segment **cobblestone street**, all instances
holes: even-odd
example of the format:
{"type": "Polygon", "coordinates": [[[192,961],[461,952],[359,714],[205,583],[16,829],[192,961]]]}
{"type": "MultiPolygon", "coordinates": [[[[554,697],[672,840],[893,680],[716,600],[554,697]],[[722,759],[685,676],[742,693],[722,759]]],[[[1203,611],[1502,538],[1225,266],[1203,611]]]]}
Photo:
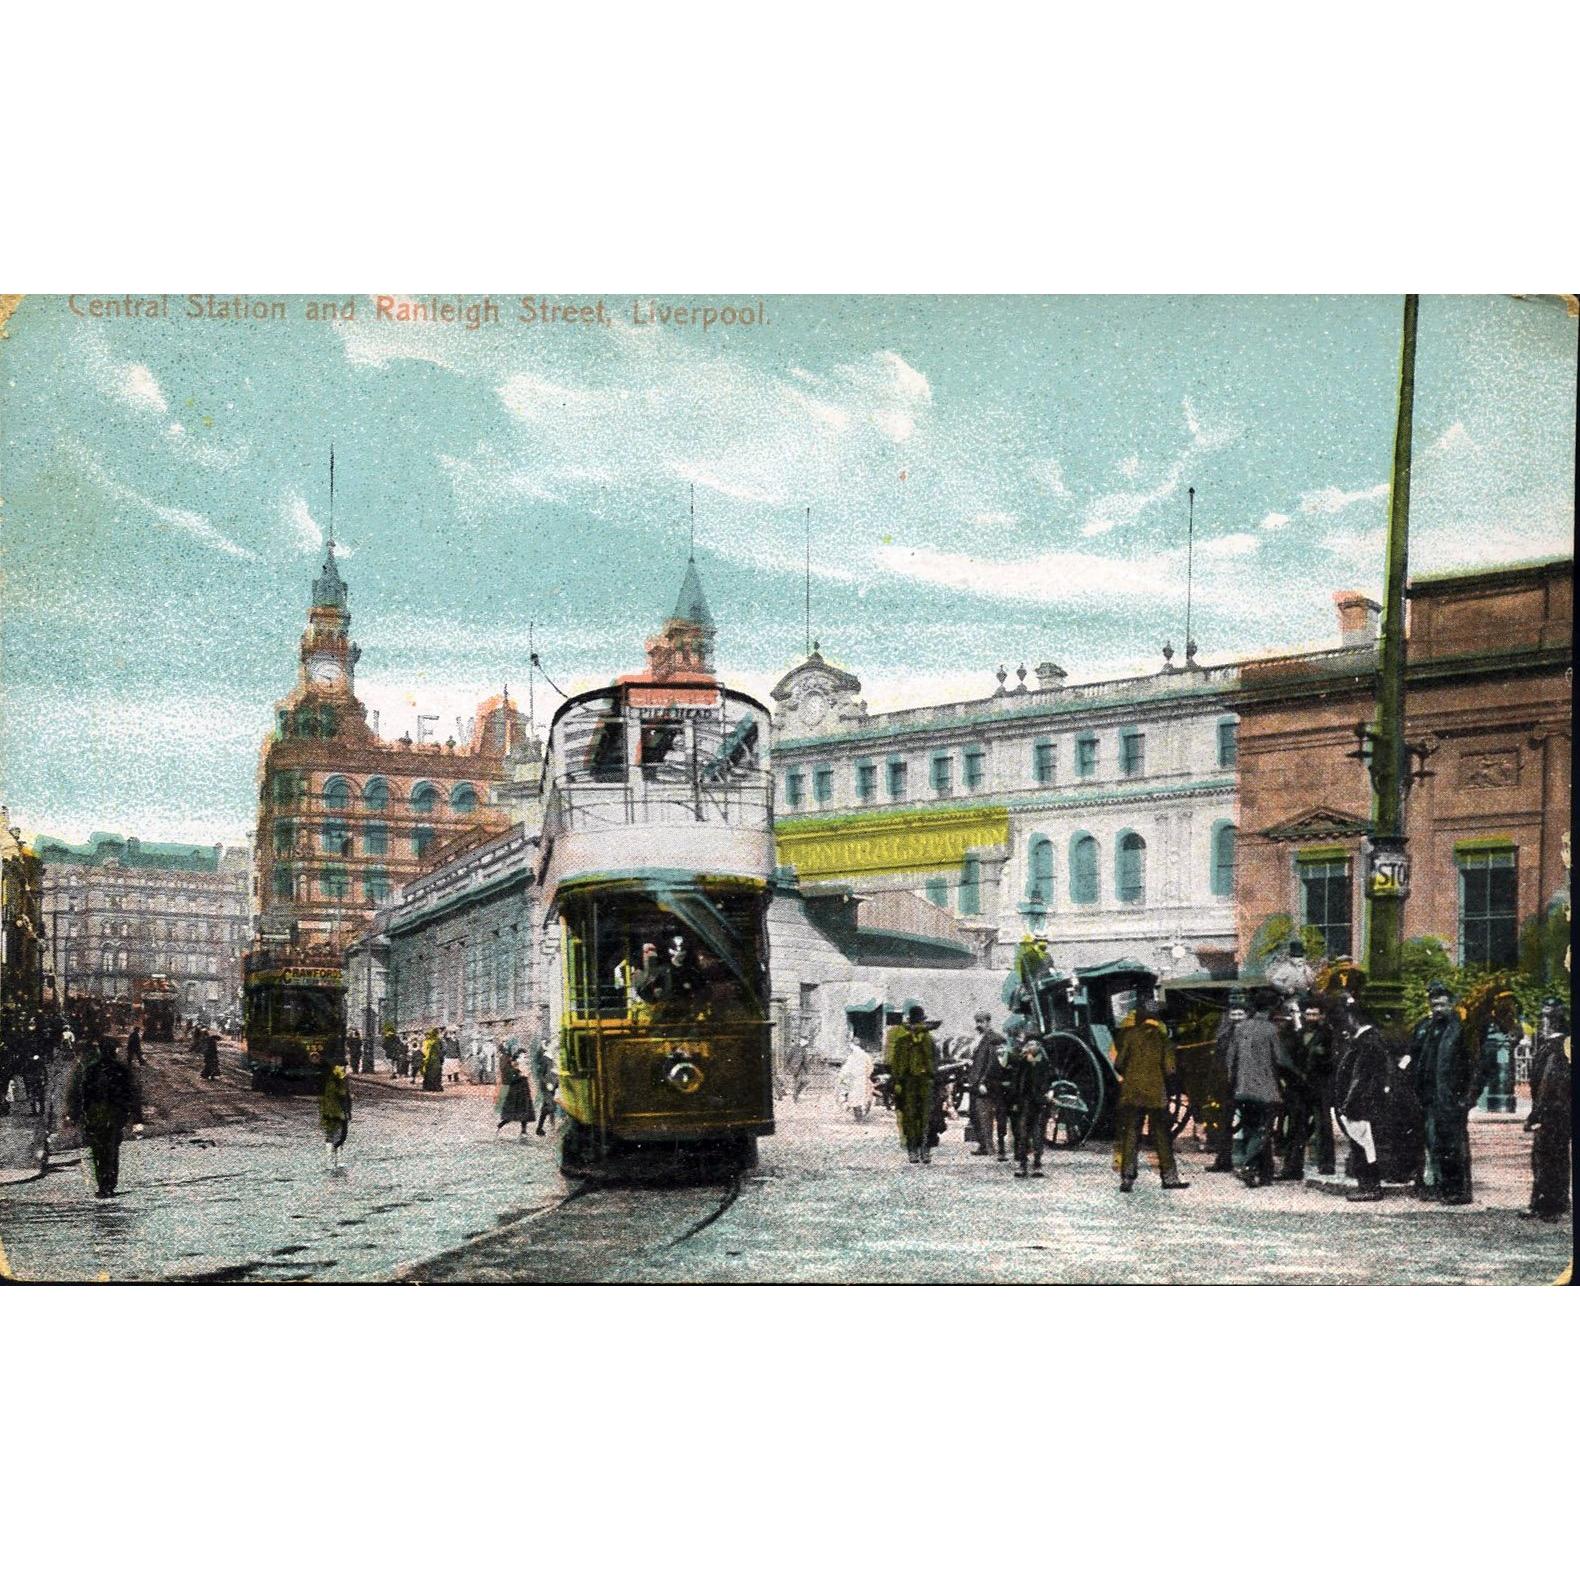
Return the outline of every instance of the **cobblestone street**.
{"type": "Polygon", "coordinates": [[[969,1155],[956,1121],[928,1170],[907,1165],[887,1114],[856,1125],[821,1091],[778,1107],[779,1133],[762,1144],[762,1166],[737,1184],[652,1190],[572,1187],[557,1172],[552,1140],[496,1132],[489,1088],[459,1086],[431,1095],[379,1077],[356,1079],[357,1106],[343,1172],[328,1174],[312,1099],[201,1094],[257,1110],[257,1118],[127,1142],[118,1197],[96,1201],[76,1153],[56,1154],[46,1175],[0,1187],[0,1233],[14,1278],[88,1280],[528,1282],[817,1282],[1548,1283],[1568,1264],[1570,1226],[1525,1222],[1529,1141],[1516,1122],[1473,1123],[1477,1201],[1470,1209],[1435,1208],[1395,1191],[1379,1206],[1354,1207],[1332,1190],[1286,1183],[1250,1193],[1231,1176],[1205,1174],[1206,1156],[1187,1147],[1182,1157],[1191,1191],[1164,1194],[1146,1173],[1131,1196],[1119,1194],[1107,1147],[1051,1154],[1044,1180],[1018,1180],[1009,1166],[969,1155]]]}

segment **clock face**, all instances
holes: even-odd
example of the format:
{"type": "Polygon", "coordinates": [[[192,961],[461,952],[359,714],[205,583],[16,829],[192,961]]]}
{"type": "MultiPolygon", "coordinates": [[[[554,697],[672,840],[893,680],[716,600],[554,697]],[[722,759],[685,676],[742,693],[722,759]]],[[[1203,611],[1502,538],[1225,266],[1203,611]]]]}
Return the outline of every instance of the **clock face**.
{"type": "Polygon", "coordinates": [[[815,689],[807,691],[801,702],[801,714],[808,725],[815,726],[821,723],[827,715],[828,707],[828,697],[820,690],[815,689]]]}
{"type": "Polygon", "coordinates": [[[336,659],[329,657],[316,657],[309,662],[307,670],[309,678],[313,681],[321,683],[333,683],[339,679],[342,668],[336,659]]]}

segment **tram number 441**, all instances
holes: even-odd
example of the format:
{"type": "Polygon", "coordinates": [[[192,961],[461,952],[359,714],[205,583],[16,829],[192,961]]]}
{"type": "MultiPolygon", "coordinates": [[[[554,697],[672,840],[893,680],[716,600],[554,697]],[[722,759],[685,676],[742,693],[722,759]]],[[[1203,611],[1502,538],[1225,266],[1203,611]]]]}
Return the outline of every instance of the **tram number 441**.
{"type": "Polygon", "coordinates": [[[1403,851],[1381,849],[1370,852],[1367,892],[1373,897],[1408,897],[1410,890],[1410,859],[1403,851]]]}

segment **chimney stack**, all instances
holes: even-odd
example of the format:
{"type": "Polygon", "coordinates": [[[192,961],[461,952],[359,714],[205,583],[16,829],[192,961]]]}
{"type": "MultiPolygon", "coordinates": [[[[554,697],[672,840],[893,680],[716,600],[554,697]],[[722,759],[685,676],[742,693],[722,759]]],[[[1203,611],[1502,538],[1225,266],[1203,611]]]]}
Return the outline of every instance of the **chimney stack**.
{"type": "Polygon", "coordinates": [[[1059,689],[1067,678],[1067,672],[1055,663],[1045,661],[1037,665],[1035,671],[1040,690],[1059,689]]]}
{"type": "Polygon", "coordinates": [[[1333,593],[1333,597],[1338,613],[1341,643],[1344,647],[1374,645],[1378,640],[1381,605],[1359,591],[1348,590],[1333,593]]]}

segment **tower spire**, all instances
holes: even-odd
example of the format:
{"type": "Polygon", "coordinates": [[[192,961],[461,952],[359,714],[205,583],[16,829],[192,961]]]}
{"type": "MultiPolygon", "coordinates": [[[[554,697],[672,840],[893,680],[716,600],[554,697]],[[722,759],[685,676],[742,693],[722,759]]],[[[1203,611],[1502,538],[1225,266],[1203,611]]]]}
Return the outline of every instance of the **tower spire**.
{"type": "Polygon", "coordinates": [[[1193,550],[1194,485],[1188,488],[1189,513],[1188,520],[1187,599],[1186,622],[1186,642],[1185,655],[1187,668],[1192,667],[1196,647],[1192,635],[1193,550]]]}
{"type": "Polygon", "coordinates": [[[810,617],[811,581],[810,507],[806,507],[805,518],[805,589],[804,596],[806,652],[809,657],[813,650],[810,617]]]}
{"type": "Polygon", "coordinates": [[[690,486],[690,532],[688,556],[688,561],[694,562],[695,552],[695,486],[694,481],[690,486]]]}
{"type": "Polygon", "coordinates": [[[334,449],[331,443],[329,458],[329,515],[327,541],[328,554],[332,559],[334,551],[334,449]]]}

